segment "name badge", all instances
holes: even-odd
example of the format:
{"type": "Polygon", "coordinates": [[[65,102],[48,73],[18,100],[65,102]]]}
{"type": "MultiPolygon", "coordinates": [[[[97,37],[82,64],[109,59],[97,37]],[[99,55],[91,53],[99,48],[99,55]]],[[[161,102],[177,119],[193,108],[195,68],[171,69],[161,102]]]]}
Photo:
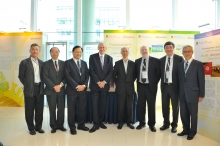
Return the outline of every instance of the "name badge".
{"type": "Polygon", "coordinates": [[[166,71],[166,78],[171,78],[171,74],[170,71],[166,71]]]}
{"type": "Polygon", "coordinates": [[[148,78],[147,73],[147,71],[142,71],[142,75],[141,73],[143,79],[147,79],[148,78]]]}
{"type": "Polygon", "coordinates": [[[35,73],[35,82],[36,80],[39,81],[39,74],[35,73]]]}

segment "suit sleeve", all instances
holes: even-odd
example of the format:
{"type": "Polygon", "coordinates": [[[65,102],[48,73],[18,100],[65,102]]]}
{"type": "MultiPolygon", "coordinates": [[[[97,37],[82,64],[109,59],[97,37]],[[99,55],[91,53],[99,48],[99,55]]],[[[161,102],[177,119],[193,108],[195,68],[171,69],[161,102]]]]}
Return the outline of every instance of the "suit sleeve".
{"type": "Polygon", "coordinates": [[[118,70],[118,66],[116,62],[113,70],[112,77],[112,78],[115,84],[117,82],[117,78],[118,70]]]}
{"type": "Polygon", "coordinates": [[[112,79],[113,67],[113,60],[111,56],[109,62],[110,62],[109,71],[104,80],[105,80],[107,84],[110,83],[111,77],[112,79]]]}
{"type": "Polygon", "coordinates": [[[93,79],[95,83],[99,82],[99,78],[97,76],[95,72],[95,69],[93,60],[93,56],[90,56],[89,61],[89,72],[92,79],[93,79]]]}
{"type": "Polygon", "coordinates": [[[74,89],[77,89],[75,88],[79,85],[78,84],[75,80],[74,81],[70,74],[70,63],[67,61],[65,64],[65,75],[67,83],[74,89]]]}
{"type": "Polygon", "coordinates": [[[53,87],[56,86],[50,79],[49,76],[50,76],[49,73],[49,67],[48,63],[44,63],[43,66],[42,70],[43,80],[47,87],[51,89],[55,88],[53,87]]]}
{"type": "Polygon", "coordinates": [[[204,97],[205,93],[205,78],[203,65],[200,61],[198,64],[198,73],[197,71],[198,75],[199,89],[199,97],[204,97]]]}
{"type": "Polygon", "coordinates": [[[158,58],[157,60],[156,73],[157,79],[157,81],[158,83],[161,77],[161,62],[158,58]]]}
{"type": "Polygon", "coordinates": [[[19,63],[19,72],[18,77],[21,83],[24,85],[24,82],[25,78],[24,80],[25,76],[24,78],[25,70],[25,65],[24,61],[21,61],[20,65],[19,63]]]}

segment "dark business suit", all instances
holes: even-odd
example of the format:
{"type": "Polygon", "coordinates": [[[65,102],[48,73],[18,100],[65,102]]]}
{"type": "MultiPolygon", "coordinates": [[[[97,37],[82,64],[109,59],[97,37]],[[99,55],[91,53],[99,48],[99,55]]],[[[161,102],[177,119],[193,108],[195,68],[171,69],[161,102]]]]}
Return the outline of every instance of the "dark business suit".
{"type": "Polygon", "coordinates": [[[151,128],[152,127],[156,124],[155,111],[156,98],[157,90],[157,86],[160,79],[160,60],[156,58],[149,56],[148,71],[148,77],[149,83],[147,84],[143,84],[139,82],[141,77],[140,76],[140,71],[142,58],[135,60],[135,72],[137,80],[137,85],[138,99],[138,103],[137,107],[138,107],[137,113],[138,117],[138,120],[142,126],[146,124],[145,120],[146,106],[146,102],[147,100],[148,108],[148,124],[151,128]]]}
{"type": "Polygon", "coordinates": [[[113,79],[116,85],[116,89],[115,91],[117,95],[118,99],[118,122],[120,123],[124,123],[124,106],[126,102],[126,106],[128,118],[126,122],[129,123],[133,123],[132,118],[133,120],[132,110],[133,112],[133,101],[134,89],[135,71],[135,64],[133,61],[129,60],[128,59],[127,66],[127,70],[125,73],[125,69],[124,65],[123,60],[118,60],[120,61],[115,62],[115,64],[113,72],[113,79]]]}
{"type": "Polygon", "coordinates": [[[19,66],[19,73],[18,77],[21,82],[24,86],[23,90],[25,99],[25,117],[26,121],[29,131],[31,131],[38,130],[42,128],[43,116],[43,111],[44,101],[43,90],[44,90],[41,71],[43,63],[39,58],[38,60],[39,70],[41,82],[39,85],[35,85],[35,75],[34,68],[30,57],[26,59],[22,60],[19,66]],[[33,119],[35,119],[35,124],[33,123],[33,119]]]}
{"type": "Polygon", "coordinates": [[[172,72],[172,83],[170,84],[165,83],[165,75],[166,69],[165,69],[167,64],[166,63],[166,57],[168,57],[169,56],[165,56],[160,59],[161,63],[161,84],[162,102],[162,110],[164,121],[163,125],[170,127],[170,119],[169,121],[170,114],[170,99],[172,104],[172,109],[173,121],[171,124],[172,127],[177,127],[178,122],[179,108],[179,101],[178,97],[179,89],[178,70],[178,64],[183,61],[183,58],[181,56],[174,54],[173,56],[172,71],[170,68],[170,72],[172,72]]]}
{"type": "Polygon", "coordinates": [[[59,69],[58,72],[56,71],[54,63],[52,59],[45,61],[43,66],[43,70],[42,75],[43,73],[43,79],[46,86],[44,90],[44,94],[47,95],[47,99],[49,107],[50,115],[50,126],[52,129],[63,128],[64,121],[64,117],[65,99],[65,86],[61,87],[60,92],[56,92],[54,89],[54,86],[58,85],[62,82],[64,84],[66,83],[65,78],[64,70],[65,68],[65,62],[60,60],[58,60],[58,65],[59,69]],[[57,111],[57,116],[56,114],[57,111]]]}
{"type": "Polygon", "coordinates": [[[113,61],[112,57],[106,54],[105,53],[104,60],[104,66],[102,70],[99,54],[100,53],[95,53],[97,54],[92,54],[89,59],[89,63],[90,81],[90,86],[89,86],[92,93],[92,95],[93,121],[94,125],[98,127],[99,125],[99,124],[103,122],[106,106],[106,104],[107,94],[110,88],[110,81],[112,77],[113,67],[113,61]],[[106,83],[104,87],[105,88],[100,88],[97,83],[100,81],[105,81],[106,83]]]}
{"type": "Polygon", "coordinates": [[[80,60],[81,68],[81,73],[80,75],[79,69],[77,66],[77,65],[73,59],[70,59],[65,62],[65,75],[67,83],[66,91],[67,95],[68,113],[68,124],[71,130],[75,130],[76,129],[75,122],[75,115],[77,114],[77,119],[78,127],[84,127],[85,115],[86,108],[87,88],[89,77],[89,71],[86,62],[82,60],[80,60]],[[79,85],[85,85],[85,89],[84,90],[79,92],[76,88],[79,85]],[[78,112],[76,113],[75,114],[76,108],[78,102],[78,112]]]}
{"type": "Polygon", "coordinates": [[[185,61],[180,63],[178,67],[179,83],[179,90],[180,110],[180,114],[183,126],[183,128],[184,132],[189,134],[193,136],[197,133],[197,129],[198,111],[198,101],[199,97],[204,97],[205,93],[205,79],[203,66],[202,62],[193,59],[188,68],[185,77],[184,64],[185,66],[185,61]]]}

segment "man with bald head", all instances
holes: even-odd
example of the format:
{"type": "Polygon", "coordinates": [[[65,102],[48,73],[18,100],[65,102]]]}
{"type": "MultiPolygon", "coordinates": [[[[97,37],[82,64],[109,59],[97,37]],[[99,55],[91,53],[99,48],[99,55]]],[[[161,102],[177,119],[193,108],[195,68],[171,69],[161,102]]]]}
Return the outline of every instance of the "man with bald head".
{"type": "Polygon", "coordinates": [[[117,95],[118,99],[118,122],[119,124],[117,128],[120,130],[125,122],[130,129],[134,129],[134,126],[132,125],[133,121],[133,113],[132,115],[133,107],[133,100],[134,90],[135,70],[135,65],[133,61],[129,60],[128,61],[129,49],[130,48],[124,47],[122,48],[121,49],[122,59],[118,61],[115,62],[115,64],[113,72],[113,81],[114,81],[116,85],[116,89],[115,91],[117,95]],[[127,120],[125,121],[124,117],[124,107],[126,107],[127,111],[127,120]]]}
{"type": "Polygon", "coordinates": [[[157,91],[157,86],[160,79],[160,60],[156,58],[149,56],[147,46],[143,46],[140,48],[140,52],[142,56],[139,59],[135,60],[135,73],[137,80],[138,103],[137,108],[137,113],[139,124],[135,129],[139,130],[146,126],[145,125],[146,123],[145,119],[146,109],[146,103],[147,101],[148,113],[148,121],[147,123],[149,127],[152,132],[156,132],[155,123],[156,123],[155,112],[156,97],[157,91]]]}
{"type": "Polygon", "coordinates": [[[58,59],[60,51],[57,47],[52,47],[50,50],[51,59],[45,62],[43,66],[43,73],[42,71],[43,76],[43,80],[45,84],[44,94],[47,95],[47,99],[49,108],[50,116],[50,121],[51,133],[55,133],[58,128],[62,131],[66,131],[66,128],[63,127],[64,123],[64,118],[65,98],[65,89],[64,84],[66,83],[64,71],[65,63],[64,61],[58,59]]]}
{"type": "Polygon", "coordinates": [[[103,121],[105,113],[106,106],[107,94],[110,88],[110,81],[112,77],[113,67],[113,61],[112,57],[106,54],[105,53],[106,49],[107,49],[105,44],[104,43],[100,43],[99,42],[98,47],[99,52],[94,54],[90,55],[89,62],[90,83],[90,89],[92,93],[92,99],[93,119],[93,127],[88,132],[92,133],[99,129],[99,127],[103,129],[107,129],[107,128],[103,123],[103,121]]]}

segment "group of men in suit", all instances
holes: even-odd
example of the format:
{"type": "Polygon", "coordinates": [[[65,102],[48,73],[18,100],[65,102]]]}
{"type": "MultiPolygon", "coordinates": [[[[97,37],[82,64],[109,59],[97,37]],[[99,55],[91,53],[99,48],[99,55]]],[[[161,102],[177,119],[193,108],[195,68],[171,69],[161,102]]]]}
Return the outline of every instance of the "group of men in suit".
{"type": "Polygon", "coordinates": [[[133,122],[133,108],[134,82],[136,79],[137,85],[138,100],[137,109],[137,114],[139,125],[135,128],[139,130],[145,127],[146,123],[145,115],[146,113],[146,101],[148,109],[148,120],[147,124],[152,132],[156,132],[155,124],[156,122],[155,109],[157,89],[158,82],[161,78],[162,107],[162,111],[164,120],[163,125],[159,130],[167,130],[171,124],[171,132],[175,133],[178,125],[179,105],[181,118],[183,125],[183,132],[176,134],[179,136],[188,135],[187,139],[190,140],[196,135],[197,127],[198,104],[204,97],[204,77],[203,66],[201,62],[197,61],[192,58],[193,48],[188,45],[183,47],[182,52],[185,60],[180,56],[174,54],[174,43],[169,41],[164,44],[164,48],[166,55],[160,59],[148,55],[148,47],[143,45],[140,49],[141,57],[134,62],[128,59],[129,53],[129,48],[125,47],[121,47],[122,60],[116,61],[113,69],[113,58],[105,53],[106,49],[105,43],[99,43],[98,48],[99,52],[95,54],[90,55],[89,62],[89,70],[85,61],[81,60],[83,48],[79,46],[75,46],[72,50],[73,58],[65,62],[58,59],[60,50],[56,47],[51,48],[50,53],[52,58],[44,63],[37,57],[40,51],[38,44],[32,44],[30,48],[30,58],[21,61],[19,68],[19,79],[24,86],[25,104],[25,118],[31,135],[35,135],[37,130],[40,134],[45,132],[42,128],[43,114],[43,94],[47,95],[47,99],[50,113],[50,121],[51,133],[55,133],[57,129],[64,131],[67,129],[63,127],[64,119],[65,93],[67,94],[68,116],[68,124],[70,129],[70,133],[74,135],[77,134],[75,123],[77,114],[77,130],[89,131],[91,134],[100,128],[107,129],[103,122],[106,105],[107,95],[110,88],[110,82],[112,78],[116,86],[116,92],[118,99],[118,129],[122,129],[125,122],[130,129],[134,129],[133,122]],[[86,93],[88,84],[89,77],[90,75],[90,83],[89,87],[91,91],[92,96],[93,127],[90,129],[85,126],[86,93]],[[170,100],[172,105],[172,124],[170,121],[170,100]],[[124,118],[124,108],[127,112],[127,119],[124,118]],[[35,126],[32,119],[35,118],[35,126]],[[67,85],[65,92],[65,84],[67,85]],[[44,83],[46,86],[44,89],[44,83]],[[76,108],[78,109],[76,114],[76,108]]]}

